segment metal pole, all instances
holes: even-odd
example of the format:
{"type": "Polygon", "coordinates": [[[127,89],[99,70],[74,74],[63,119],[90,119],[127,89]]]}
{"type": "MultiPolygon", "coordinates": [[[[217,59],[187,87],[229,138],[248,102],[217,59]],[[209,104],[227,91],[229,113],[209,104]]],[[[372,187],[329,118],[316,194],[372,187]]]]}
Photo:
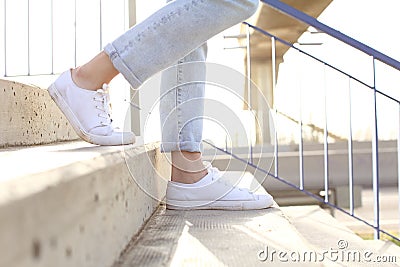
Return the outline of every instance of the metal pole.
{"type": "MultiPolygon", "coordinates": [[[[252,115],[251,98],[251,62],[250,33],[250,27],[248,24],[247,26],[246,38],[247,42],[247,85],[248,109],[252,115]]],[[[252,134],[252,126],[250,123],[249,128],[249,133],[250,153],[250,162],[252,165],[253,161],[253,153],[252,134]]]]}
{"type": "Polygon", "coordinates": [[[271,46],[272,52],[271,50],[272,66],[272,86],[274,101],[273,105],[275,118],[274,143],[275,141],[274,152],[274,164],[275,174],[278,178],[279,163],[278,152],[279,152],[278,145],[278,138],[277,123],[277,119],[278,113],[276,104],[275,100],[276,80],[276,41],[274,37],[271,37],[271,46]]]}
{"type": "Polygon", "coordinates": [[[399,218],[399,237],[400,235],[400,104],[399,106],[399,120],[398,133],[397,148],[398,166],[397,165],[398,171],[398,200],[399,218]]]}
{"type": "Polygon", "coordinates": [[[30,0],[27,0],[27,53],[28,51],[27,58],[27,64],[28,72],[27,74],[29,77],[30,73],[30,0]]]}
{"type": "Polygon", "coordinates": [[[54,0],[51,0],[51,26],[50,24],[51,30],[51,74],[54,74],[54,0]]]}
{"type": "Polygon", "coordinates": [[[374,108],[373,122],[372,145],[372,166],[373,184],[374,206],[374,228],[375,226],[374,235],[374,239],[380,239],[380,223],[379,186],[379,167],[378,144],[378,135],[377,112],[377,103],[376,80],[376,71],[375,58],[373,56],[373,94],[374,108]]]}
{"type": "Polygon", "coordinates": [[[77,0],[74,0],[74,51],[74,62],[75,68],[77,65],[77,0]]]}
{"type": "Polygon", "coordinates": [[[6,13],[7,7],[7,3],[6,5],[7,0],[4,0],[4,75],[6,78],[7,74],[7,11],[6,13]]]}
{"type": "MultiPolygon", "coordinates": [[[[304,190],[304,166],[303,155],[304,157],[303,148],[303,131],[302,112],[302,87],[301,74],[299,77],[300,80],[299,85],[300,83],[299,94],[300,94],[299,101],[299,169],[300,187],[299,185],[300,190],[304,190]]],[[[301,67],[300,70],[301,72],[301,67]]]]}
{"type": "Polygon", "coordinates": [[[348,78],[349,82],[349,112],[349,126],[348,147],[348,161],[349,167],[348,171],[349,179],[349,199],[350,205],[349,204],[351,216],[352,215],[354,215],[354,186],[353,155],[353,147],[352,126],[352,102],[351,81],[350,77],[348,78]]]}
{"type": "Polygon", "coordinates": [[[324,127],[324,186],[325,194],[324,199],[325,203],[329,203],[329,160],[328,133],[328,122],[327,101],[327,96],[326,75],[326,65],[324,65],[324,120],[325,118],[324,127]]]}
{"type": "Polygon", "coordinates": [[[100,11],[99,16],[99,46],[100,44],[99,50],[101,51],[103,48],[103,44],[102,27],[102,0],[99,0],[99,13],[100,11]]]}

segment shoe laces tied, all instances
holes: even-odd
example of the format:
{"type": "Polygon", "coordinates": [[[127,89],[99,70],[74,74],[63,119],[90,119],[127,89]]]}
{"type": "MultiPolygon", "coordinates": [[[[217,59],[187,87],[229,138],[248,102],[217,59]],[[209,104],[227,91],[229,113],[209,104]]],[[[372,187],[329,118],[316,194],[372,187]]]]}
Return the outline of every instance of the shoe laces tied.
{"type": "Polygon", "coordinates": [[[212,167],[211,163],[207,162],[202,163],[208,168],[208,172],[210,173],[211,171],[212,175],[212,181],[222,182],[223,183],[227,186],[232,187],[232,189],[236,189],[243,192],[243,191],[248,193],[249,194],[253,195],[255,193],[246,188],[242,188],[235,185],[233,185],[222,179],[218,179],[221,177],[221,174],[218,168],[214,167],[212,167]]]}
{"type": "Polygon", "coordinates": [[[203,164],[207,170],[210,175],[211,172],[212,177],[212,181],[217,180],[221,177],[220,171],[216,167],[212,167],[211,163],[206,161],[204,161],[203,164]]]}
{"type": "Polygon", "coordinates": [[[93,99],[94,101],[102,103],[100,105],[96,105],[96,108],[100,111],[98,114],[99,117],[104,119],[106,120],[101,120],[100,123],[103,126],[107,126],[111,125],[112,121],[111,116],[111,107],[109,93],[109,87],[107,84],[103,84],[102,88],[97,90],[96,91],[96,95],[93,99]]]}

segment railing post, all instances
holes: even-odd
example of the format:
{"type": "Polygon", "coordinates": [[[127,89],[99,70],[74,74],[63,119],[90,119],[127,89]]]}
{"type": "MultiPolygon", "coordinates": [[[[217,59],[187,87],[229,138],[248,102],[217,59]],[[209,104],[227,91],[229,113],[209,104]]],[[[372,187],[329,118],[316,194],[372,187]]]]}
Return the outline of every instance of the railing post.
{"type": "Polygon", "coordinates": [[[326,66],[324,63],[324,121],[324,172],[324,186],[325,194],[324,199],[325,203],[329,203],[329,160],[328,133],[328,124],[327,103],[327,96],[326,75],[326,66]]]}
{"type": "Polygon", "coordinates": [[[102,31],[103,33],[102,26],[102,0],[99,0],[99,50],[102,51],[103,47],[103,40],[102,31]]]}
{"type": "MultiPolygon", "coordinates": [[[[252,114],[251,91],[251,84],[252,86],[251,79],[251,57],[250,36],[250,27],[251,26],[247,25],[246,29],[246,33],[247,61],[247,95],[248,101],[247,99],[248,107],[248,111],[252,114]]],[[[250,158],[250,162],[252,165],[253,161],[253,154],[252,133],[252,124],[249,124],[249,140],[250,158]]]]}
{"type": "Polygon", "coordinates": [[[378,134],[377,111],[377,103],[376,80],[376,70],[375,59],[376,58],[372,57],[373,63],[373,113],[374,111],[373,120],[372,146],[372,167],[373,185],[374,207],[374,228],[375,226],[374,235],[374,239],[380,239],[380,216],[379,193],[379,161],[378,140],[379,142],[378,134]]]}
{"type": "Polygon", "coordinates": [[[349,184],[349,199],[350,205],[349,203],[350,213],[352,215],[354,215],[354,181],[353,160],[353,144],[352,123],[352,95],[351,84],[351,80],[350,78],[348,79],[349,83],[348,87],[349,91],[348,95],[349,95],[349,126],[348,147],[348,160],[349,168],[348,166],[349,184]]]}
{"type": "Polygon", "coordinates": [[[7,7],[7,0],[4,0],[4,75],[6,78],[7,74],[7,11],[6,13],[7,7]]]}
{"type": "Polygon", "coordinates": [[[74,67],[77,67],[77,0],[74,0],[74,67]]]}
{"type": "Polygon", "coordinates": [[[397,153],[398,161],[397,165],[398,173],[398,201],[399,225],[399,237],[400,235],[400,104],[398,105],[399,109],[399,119],[398,124],[399,122],[398,129],[397,146],[397,153]]]}
{"type": "Polygon", "coordinates": [[[27,0],[27,69],[28,67],[27,75],[29,76],[31,74],[30,67],[31,63],[30,65],[30,0],[27,0]]]}
{"type": "Polygon", "coordinates": [[[51,0],[51,16],[50,20],[51,26],[50,24],[51,32],[51,73],[53,76],[54,72],[54,0],[51,0]]]}
{"type": "Polygon", "coordinates": [[[271,37],[271,45],[272,77],[272,88],[274,100],[273,102],[274,116],[275,117],[274,124],[274,144],[275,142],[274,151],[274,163],[275,175],[278,176],[279,174],[279,160],[278,155],[279,151],[278,146],[278,138],[277,123],[277,119],[278,113],[275,99],[276,95],[275,93],[276,89],[276,42],[275,37],[271,37]]]}
{"type": "MultiPolygon", "coordinates": [[[[302,107],[303,103],[302,98],[303,97],[302,90],[302,81],[301,79],[302,75],[299,75],[300,82],[299,83],[299,110],[299,168],[300,190],[304,190],[304,161],[303,155],[304,157],[303,148],[303,130],[302,111],[302,107]]],[[[299,68],[301,73],[302,69],[303,68],[299,68]]]]}

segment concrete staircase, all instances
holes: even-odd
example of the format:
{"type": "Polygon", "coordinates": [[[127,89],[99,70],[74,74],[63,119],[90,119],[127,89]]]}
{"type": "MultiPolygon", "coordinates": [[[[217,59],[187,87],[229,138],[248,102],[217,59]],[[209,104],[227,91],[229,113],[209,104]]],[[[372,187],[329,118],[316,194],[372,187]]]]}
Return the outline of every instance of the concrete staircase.
{"type": "Polygon", "coordinates": [[[165,193],[166,181],[165,177],[169,177],[169,166],[166,159],[160,153],[158,143],[140,146],[100,147],[76,140],[76,135],[64,117],[53,103],[45,90],[24,84],[0,80],[1,101],[0,148],[0,267],[35,266],[111,266],[132,238],[139,230],[158,206],[165,193]]]}
{"type": "MultiPolygon", "coordinates": [[[[276,204],[269,209],[248,211],[178,211],[166,210],[164,205],[161,205],[140,233],[132,239],[130,244],[113,267],[154,266],[287,266],[399,266],[400,256],[400,248],[391,242],[363,240],[349,229],[343,226],[329,214],[318,206],[308,206],[280,207],[276,204]]],[[[241,186],[263,193],[265,191],[258,183],[251,174],[247,173],[240,180],[241,186]]],[[[237,181],[235,177],[241,176],[239,172],[227,172],[224,178],[237,181]]]]}
{"type": "Polygon", "coordinates": [[[164,206],[160,206],[138,236],[134,237],[130,244],[113,267],[154,266],[300,266],[399,266],[400,248],[391,243],[380,241],[365,241],[346,228],[317,206],[300,206],[293,208],[281,208],[277,206],[265,210],[251,211],[178,211],[165,210],[164,206]],[[378,261],[384,258],[389,262],[383,263],[378,261]]]}
{"type": "MultiPolygon", "coordinates": [[[[302,266],[318,265],[325,266],[362,266],[356,261],[336,260],[325,255],[323,261],[318,261],[326,251],[371,250],[373,256],[400,255],[398,248],[387,243],[364,241],[316,206],[280,208],[276,205],[271,209],[251,211],[168,211],[162,202],[169,173],[169,162],[159,151],[157,143],[138,146],[104,147],[94,146],[77,140],[66,120],[53,104],[43,89],[7,81],[0,81],[0,91],[3,95],[0,107],[1,113],[0,190],[0,267],[55,266],[93,267],[160,266],[273,266],[296,264],[302,266]],[[291,256],[292,251],[294,256],[303,253],[316,258],[294,261],[291,256]]],[[[248,172],[239,182],[253,190],[265,191],[248,172]]],[[[229,172],[227,176],[236,179],[243,173],[229,172]]],[[[396,266],[394,263],[383,266],[396,266]]]]}

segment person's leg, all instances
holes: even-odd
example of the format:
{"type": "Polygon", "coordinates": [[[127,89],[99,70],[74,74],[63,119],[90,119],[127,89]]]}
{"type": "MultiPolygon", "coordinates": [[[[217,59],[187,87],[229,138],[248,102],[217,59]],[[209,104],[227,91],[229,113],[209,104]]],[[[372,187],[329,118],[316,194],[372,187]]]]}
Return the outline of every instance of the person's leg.
{"type": "Polygon", "coordinates": [[[114,41],[106,46],[104,50],[92,60],[76,70],[68,71],[62,74],[58,80],[49,87],[49,93],[66,116],[80,137],[89,142],[102,145],[126,144],[134,142],[133,133],[116,134],[110,125],[111,119],[107,109],[101,107],[101,112],[96,114],[98,107],[95,103],[101,98],[105,99],[102,104],[108,104],[108,95],[100,91],[99,85],[107,82],[120,72],[134,88],[138,88],[144,81],[156,73],[166,68],[192,51],[211,37],[225,29],[236,24],[247,18],[256,11],[259,0],[175,0],[162,8],[141,23],[136,25],[114,41]],[[74,103],[76,98],[82,98],[81,101],[92,101],[91,105],[78,105],[74,103]],[[100,93],[100,97],[88,94],[88,90],[95,90],[100,93]],[[105,122],[94,117],[105,118],[105,122]],[[110,59],[105,58],[104,52],[108,55],[110,59]]]}
{"type": "Polygon", "coordinates": [[[271,196],[267,194],[259,195],[225,181],[220,172],[215,168],[203,165],[201,149],[203,122],[204,98],[206,79],[206,63],[207,45],[205,43],[181,59],[174,65],[163,71],[161,83],[160,116],[161,121],[162,139],[161,148],[163,152],[171,152],[172,167],[171,180],[168,184],[166,195],[167,209],[234,209],[232,210],[268,208],[274,202],[271,196]]]}
{"type": "Polygon", "coordinates": [[[161,148],[163,152],[171,152],[172,165],[171,180],[167,185],[166,202],[168,209],[228,209],[235,210],[268,208],[274,203],[271,196],[267,194],[255,194],[244,188],[238,187],[225,180],[221,172],[209,165],[205,166],[202,160],[201,147],[203,123],[204,99],[206,79],[206,63],[207,45],[204,44],[177,62],[177,64],[163,71],[161,82],[160,117],[161,121],[162,139],[161,148]]]}
{"type": "MultiPolygon", "coordinates": [[[[202,156],[200,149],[200,143],[202,139],[202,122],[201,118],[203,114],[203,104],[199,103],[192,109],[187,111],[181,106],[186,102],[197,99],[201,102],[204,97],[204,83],[190,84],[193,81],[205,81],[205,73],[204,64],[207,54],[207,45],[205,42],[201,47],[197,48],[188,55],[181,59],[173,66],[163,72],[160,91],[161,96],[160,107],[160,116],[162,139],[162,143],[161,148],[163,152],[171,152],[171,181],[183,183],[193,183],[197,182],[207,174],[207,170],[203,167],[202,156]],[[196,62],[200,63],[191,70],[183,64],[196,62]],[[184,134],[189,130],[189,136],[184,134]],[[185,81],[190,83],[184,85],[185,81]],[[188,118],[190,122],[185,122],[188,118]],[[183,130],[182,125],[186,125],[183,130]]],[[[173,1],[167,0],[167,3],[173,1]]]]}
{"type": "MultiPolygon", "coordinates": [[[[203,45],[178,61],[176,65],[163,72],[161,87],[161,98],[160,108],[162,136],[162,151],[171,153],[172,166],[171,181],[183,183],[195,183],[207,175],[207,170],[202,161],[201,148],[204,92],[205,72],[205,64],[207,49],[207,44],[203,45]]],[[[196,38],[203,38],[204,41],[210,37],[209,33],[218,31],[219,25],[231,24],[234,19],[240,18],[236,23],[250,15],[254,12],[258,1],[195,1],[183,3],[176,0],[175,4],[178,9],[175,13],[170,11],[167,17],[173,17],[177,20],[181,21],[180,30],[174,32],[180,34],[180,40],[159,40],[166,42],[160,46],[171,48],[189,46],[196,43],[196,38]],[[194,13],[187,19],[185,12],[190,10],[194,13]],[[199,25],[199,18],[205,18],[210,17],[199,25]],[[214,29],[207,29],[212,21],[214,29]],[[224,13],[227,16],[219,16],[224,13]],[[187,37],[184,33],[190,33],[187,37]],[[242,15],[238,16],[241,10],[242,15]]],[[[164,27],[168,25],[168,19],[156,27],[164,27]]],[[[168,56],[158,62],[169,60],[168,56]]],[[[172,49],[168,50],[173,53],[179,52],[172,49]]],[[[220,30],[227,27],[223,26],[220,30]]]]}
{"type": "Polygon", "coordinates": [[[207,174],[207,169],[203,164],[201,150],[203,123],[204,97],[206,73],[206,68],[205,63],[207,52],[207,45],[206,43],[201,46],[177,62],[177,64],[163,71],[161,83],[160,116],[162,135],[162,143],[161,148],[163,152],[171,152],[172,165],[171,180],[176,182],[185,183],[194,183],[198,181],[207,174]]]}

